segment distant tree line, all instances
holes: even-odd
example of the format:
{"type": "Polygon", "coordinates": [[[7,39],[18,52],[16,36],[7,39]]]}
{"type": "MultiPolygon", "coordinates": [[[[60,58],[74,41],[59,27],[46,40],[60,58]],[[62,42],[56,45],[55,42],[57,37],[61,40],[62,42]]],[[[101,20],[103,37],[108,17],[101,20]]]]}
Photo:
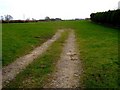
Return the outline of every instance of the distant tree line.
{"type": "Polygon", "coordinates": [[[28,17],[26,20],[13,20],[13,17],[10,15],[4,15],[3,17],[2,15],[0,21],[2,21],[2,23],[22,23],[35,22],[41,22],[46,21],[44,22],[49,21],[62,21],[62,19],[60,18],[51,18],[47,16],[46,15],[45,19],[35,20],[37,19],[32,18],[31,21],[28,17]]]}
{"type": "Polygon", "coordinates": [[[102,23],[116,25],[120,25],[120,9],[116,10],[112,10],[110,12],[110,10],[105,12],[101,12],[93,13],[90,15],[91,20],[98,23],[102,23]]]}

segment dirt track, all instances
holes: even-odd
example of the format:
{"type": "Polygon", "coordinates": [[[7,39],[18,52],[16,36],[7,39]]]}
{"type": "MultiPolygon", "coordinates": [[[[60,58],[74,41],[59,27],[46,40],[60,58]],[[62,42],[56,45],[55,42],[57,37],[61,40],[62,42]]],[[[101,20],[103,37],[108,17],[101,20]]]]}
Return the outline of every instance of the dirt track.
{"type": "Polygon", "coordinates": [[[2,77],[3,75],[2,80],[3,86],[4,86],[8,83],[10,83],[8,82],[15,78],[17,74],[21,72],[22,70],[26,68],[26,66],[27,66],[36,58],[44,53],[48,48],[49,47],[50,47],[52,43],[56,41],[57,39],[61,37],[61,33],[65,31],[63,30],[59,30],[52,38],[44,43],[40,46],[36,48],[31,52],[28,54],[24,56],[19,58],[9,65],[4,67],[3,66],[2,73],[2,77]]]}
{"type": "Polygon", "coordinates": [[[48,84],[46,84],[44,88],[75,88],[81,86],[79,85],[80,75],[82,71],[81,67],[81,63],[78,56],[77,50],[76,47],[77,49],[75,42],[75,35],[73,30],[69,30],[71,31],[69,35],[68,39],[67,39],[63,49],[63,52],[62,52],[60,60],[58,60],[56,67],[56,72],[54,73],[53,74],[51,78],[50,79],[49,81],[48,79],[48,84]]]}

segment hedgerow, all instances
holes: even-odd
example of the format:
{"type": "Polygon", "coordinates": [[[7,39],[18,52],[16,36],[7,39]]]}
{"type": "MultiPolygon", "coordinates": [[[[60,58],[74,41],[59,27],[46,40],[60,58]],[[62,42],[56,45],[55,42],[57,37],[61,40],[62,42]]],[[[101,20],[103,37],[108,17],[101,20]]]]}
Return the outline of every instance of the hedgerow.
{"type": "Polygon", "coordinates": [[[116,25],[120,25],[120,9],[116,10],[112,10],[110,12],[110,10],[105,12],[101,12],[93,13],[90,15],[92,21],[99,23],[102,23],[116,25]]]}

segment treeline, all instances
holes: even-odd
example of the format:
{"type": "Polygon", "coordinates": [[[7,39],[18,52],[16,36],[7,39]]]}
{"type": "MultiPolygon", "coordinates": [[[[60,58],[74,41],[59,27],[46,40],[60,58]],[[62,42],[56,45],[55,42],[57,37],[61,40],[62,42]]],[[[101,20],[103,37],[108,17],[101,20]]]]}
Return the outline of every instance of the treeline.
{"type": "Polygon", "coordinates": [[[116,10],[112,10],[110,12],[110,10],[105,12],[101,12],[93,13],[90,15],[91,20],[98,23],[102,23],[115,25],[119,25],[120,27],[120,9],[116,10]]]}
{"type": "Polygon", "coordinates": [[[47,16],[46,15],[45,19],[41,19],[37,20],[33,18],[31,20],[28,18],[25,20],[13,20],[13,17],[10,15],[3,15],[5,16],[1,16],[0,22],[5,23],[24,23],[33,22],[37,22],[50,21],[62,21],[62,19],[60,18],[51,18],[47,16]]]}
{"type": "MultiPolygon", "coordinates": [[[[13,20],[5,21],[7,20],[2,20],[2,23],[23,23],[34,22],[38,22],[38,20],[13,20]]],[[[43,20],[42,19],[42,21],[43,21],[43,20]]]]}
{"type": "Polygon", "coordinates": [[[60,19],[53,19],[45,20],[47,19],[42,19],[40,20],[3,20],[0,22],[5,23],[22,23],[35,22],[41,22],[54,21],[63,21],[60,19]]]}

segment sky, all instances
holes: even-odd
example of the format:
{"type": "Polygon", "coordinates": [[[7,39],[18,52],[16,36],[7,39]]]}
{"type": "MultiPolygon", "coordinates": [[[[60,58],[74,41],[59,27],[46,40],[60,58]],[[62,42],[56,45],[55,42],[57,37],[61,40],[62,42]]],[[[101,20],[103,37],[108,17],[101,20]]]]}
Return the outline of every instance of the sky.
{"type": "Polygon", "coordinates": [[[28,18],[43,19],[47,16],[49,16],[51,18],[56,18],[67,19],[84,18],[89,18],[91,13],[106,11],[110,10],[114,10],[118,9],[118,3],[120,0],[0,0],[0,16],[9,14],[9,15],[13,16],[14,19],[26,19],[28,18]]]}

